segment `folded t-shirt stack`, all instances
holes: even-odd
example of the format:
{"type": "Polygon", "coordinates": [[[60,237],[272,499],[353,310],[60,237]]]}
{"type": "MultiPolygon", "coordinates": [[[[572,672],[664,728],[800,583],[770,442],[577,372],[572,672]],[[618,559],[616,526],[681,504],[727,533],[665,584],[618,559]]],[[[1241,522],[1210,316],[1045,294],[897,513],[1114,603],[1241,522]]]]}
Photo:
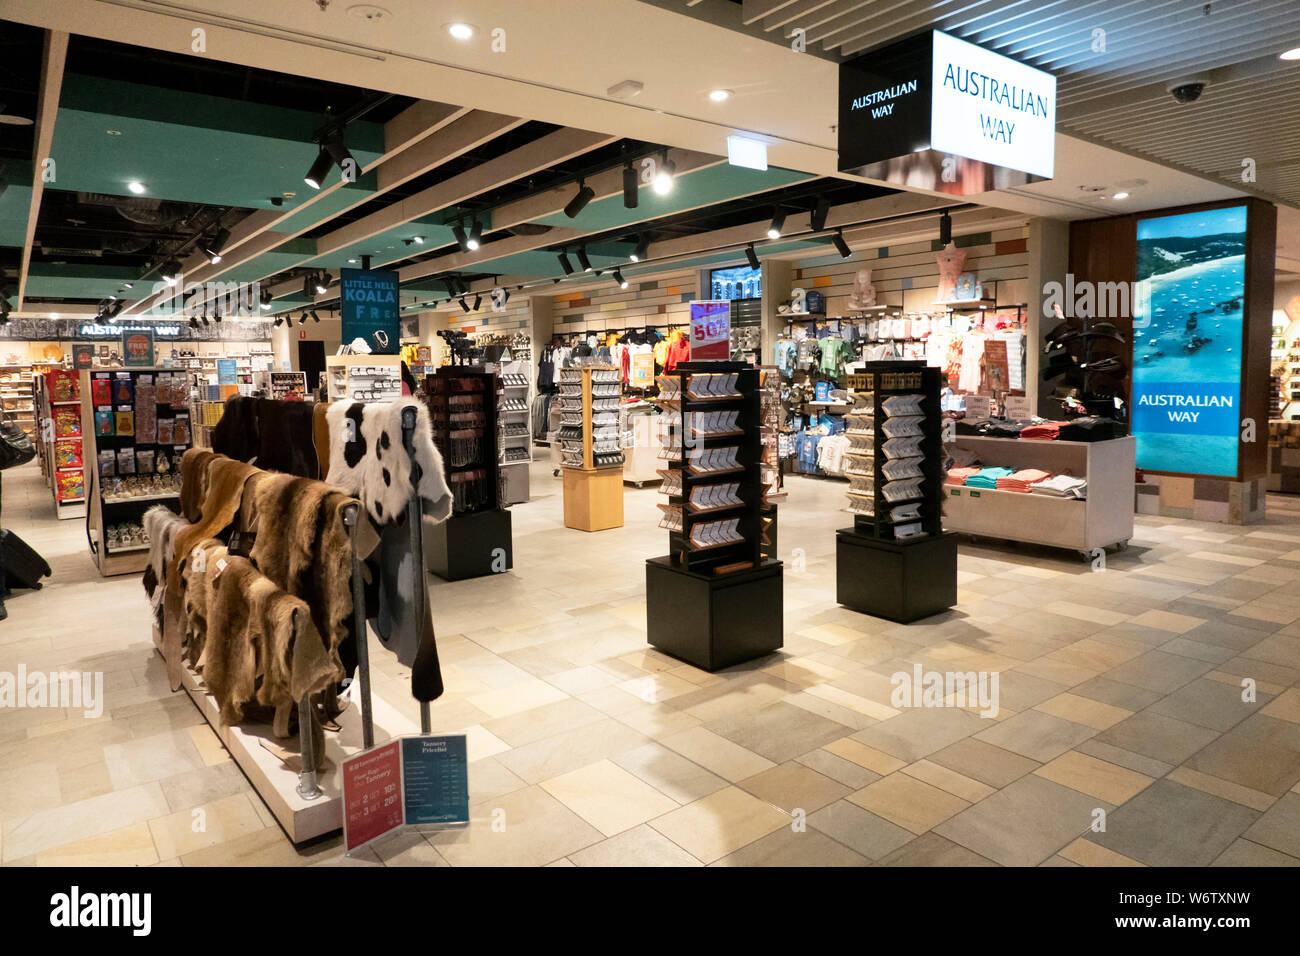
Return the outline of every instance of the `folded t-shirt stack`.
{"type": "Polygon", "coordinates": [[[1052,440],[1057,439],[1061,423],[1055,422],[1044,422],[1044,423],[1027,427],[1021,431],[1019,437],[1023,439],[1052,440]]]}
{"type": "Polygon", "coordinates": [[[966,479],[965,483],[967,487],[986,489],[995,489],[999,479],[1008,478],[1013,472],[1013,468],[995,467],[985,467],[976,474],[966,479]]]}
{"type": "Polygon", "coordinates": [[[977,466],[954,466],[948,470],[945,483],[949,485],[962,485],[971,477],[978,474],[981,469],[977,466]]]}
{"type": "Polygon", "coordinates": [[[1046,479],[1051,476],[1049,472],[1037,469],[1022,469],[1004,478],[997,479],[996,489],[1008,491],[1027,493],[1031,490],[1031,486],[1046,479]]]}
{"type": "Polygon", "coordinates": [[[1039,481],[1030,487],[1030,493],[1040,494],[1063,498],[1075,498],[1082,499],[1087,497],[1087,484],[1085,479],[1061,474],[1039,481]]]}

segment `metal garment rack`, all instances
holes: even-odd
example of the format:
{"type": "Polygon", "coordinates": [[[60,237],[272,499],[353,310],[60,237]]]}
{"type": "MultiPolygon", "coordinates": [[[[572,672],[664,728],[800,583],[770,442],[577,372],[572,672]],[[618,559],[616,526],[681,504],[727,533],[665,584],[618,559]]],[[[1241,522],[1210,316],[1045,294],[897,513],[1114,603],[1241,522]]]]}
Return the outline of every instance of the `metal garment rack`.
{"type": "MultiPolygon", "coordinates": [[[[353,617],[357,659],[356,681],[359,688],[363,750],[374,747],[374,733],[368,645],[369,633],[366,619],[362,565],[356,546],[357,529],[362,518],[360,506],[353,504],[344,509],[343,518],[353,542],[351,586],[353,601],[353,617]]],[[[410,458],[413,493],[407,507],[407,520],[418,581],[415,590],[415,614],[422,616],[426,613],[427,592],[425,587],[422,536],[422,507],[418,489],[422,470],[415,457],[413,440],[418,418],[414,408],[406,407],[402,417],[402,443],[410,458]]],[[[315,718],[310,699],[305,695],[298,703],[300,749],[302,762],[297,791],[304,800],[314,800],[324,796],[319,784],[320,755],[316,754],[311,724],[315,718]]],[[[431,733],[430,703],[420,700],[421,734],[431,733]]]]}

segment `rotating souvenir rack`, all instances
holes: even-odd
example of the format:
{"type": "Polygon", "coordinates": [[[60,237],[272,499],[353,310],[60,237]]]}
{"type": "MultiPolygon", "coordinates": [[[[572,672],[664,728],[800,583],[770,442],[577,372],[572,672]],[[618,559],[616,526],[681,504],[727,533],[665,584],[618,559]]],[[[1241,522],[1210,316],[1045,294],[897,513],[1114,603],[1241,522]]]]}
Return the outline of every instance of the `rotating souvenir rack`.
{"type": "Polygon", "coordinates": [[[660,504],[661,526],[669,531],[670,555],[647,561],[648,640],[652,645],[709,671],[765,655],[782,645],[781,562],[763,558],[764,533],[773,520],[762,515],[768,488],[761,477],[763,460],[760,371],[744,363],[720,361],[680,363],[673,373],[658,377],[662,414],[670,419],[659,456],[664,460],[660,490],[669,500],[660,504]]]}
{"type": "Polygon", "coordinates": [[[431,526],[424,537],[426,565],[433,573],[450,581],[479,576],[510,567],[512,539],[510,515],[504,508],[499,447],[501,425],[499,395],[503,389],[497,373],[472,366],[444,366],[424,379],[424,400],[429,409],[434,443],[441,454],[453,500],[453,513],[446,523],[431,526]],[[505,554],[505,567],[493,568],[494,555],[505,554]]]}
{"type": "Polygon", "coordinates": [[[893,620],[910,621],[942,611],[956,603],[956,547],[953,535],[942,532],[943,473],[942,420],[939,395],[942,370],[916,361],[866,362],[863,372],[848,374],[846,383],[855,402],[845,421],[850,445],[845,458],[848,509],[854,516],[854,527],[837,531],[837,601],[852,609],[893,620]]]}
{"type": "Polygon", "coordinates": [[[560,370],[561,427],[558,434],[564,483],[564,522],[567,527],[589,532],[623,526],[622,472],[624,461],[619,428],[619,408],[621,389],[618,370],[608,366],[588,366],[560,370]]]}
{"type": "Polygon", "coordinates": [[[192,443],[188,374],[163,368],[134,368],[109,371],[80,371],[79,387],[84,470],[83,484],[87,491],[87,536],[93,557],[102,576],[140,572],[148,565],[148,544],[143,531],[143,514],[150,506],[161,503],[174,510],[179,510],[179,460],[192,443]]]}

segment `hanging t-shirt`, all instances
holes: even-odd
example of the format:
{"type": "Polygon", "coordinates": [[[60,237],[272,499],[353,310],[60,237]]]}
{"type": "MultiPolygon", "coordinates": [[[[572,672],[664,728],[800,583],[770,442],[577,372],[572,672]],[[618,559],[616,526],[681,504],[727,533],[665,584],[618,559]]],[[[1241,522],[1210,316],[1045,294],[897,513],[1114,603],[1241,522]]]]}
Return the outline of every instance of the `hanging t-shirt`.
{"type": "Polygon", "coordinates": [[[690,355],[690,345],[685,339],[678,339],[669,345],[666,355],[664,365],[665,372],[673,372],[680,362],[689,361],[690,355]]]}
{"type": "Polygon", "coordinates": [[[845,362],[856,358],[854,348],[837,335],[822,340],[821,372],[830,377],[837,378],[842,375],[845,362]]]}
{"type": "Polygon", "coordinates": [[[983,355],[985,340],[985,334],[976,332],[966,332],[961,339],[961,352],[959,382],[958,386],[960,390],[972,393],[978,392],[980,388],[980,360],[983,355]]]}
{"type": "Polygon", "coordinates": [[[775,344],[775,364],[782,375],[788,378],[793,375],[798,348],[797,343],[789,339],[778,339],[775,344]]]}

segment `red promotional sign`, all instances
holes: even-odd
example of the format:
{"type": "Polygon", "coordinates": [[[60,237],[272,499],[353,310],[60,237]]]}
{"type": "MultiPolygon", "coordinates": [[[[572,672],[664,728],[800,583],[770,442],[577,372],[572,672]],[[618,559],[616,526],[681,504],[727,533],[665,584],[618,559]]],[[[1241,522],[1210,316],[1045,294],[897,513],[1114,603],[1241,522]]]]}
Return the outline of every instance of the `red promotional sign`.
{"type": "Polygon", "coordinates": [[[400,741],[395,740],[342,762],[343,782],[345,850],[349,852],[403,825],[400,741]]]}
{"type": "Polygon", "coordinates": [[[691,301],[691,327],[690,360],[727,360],[730,355],[730,301],[724,300],[691,301]]]}

